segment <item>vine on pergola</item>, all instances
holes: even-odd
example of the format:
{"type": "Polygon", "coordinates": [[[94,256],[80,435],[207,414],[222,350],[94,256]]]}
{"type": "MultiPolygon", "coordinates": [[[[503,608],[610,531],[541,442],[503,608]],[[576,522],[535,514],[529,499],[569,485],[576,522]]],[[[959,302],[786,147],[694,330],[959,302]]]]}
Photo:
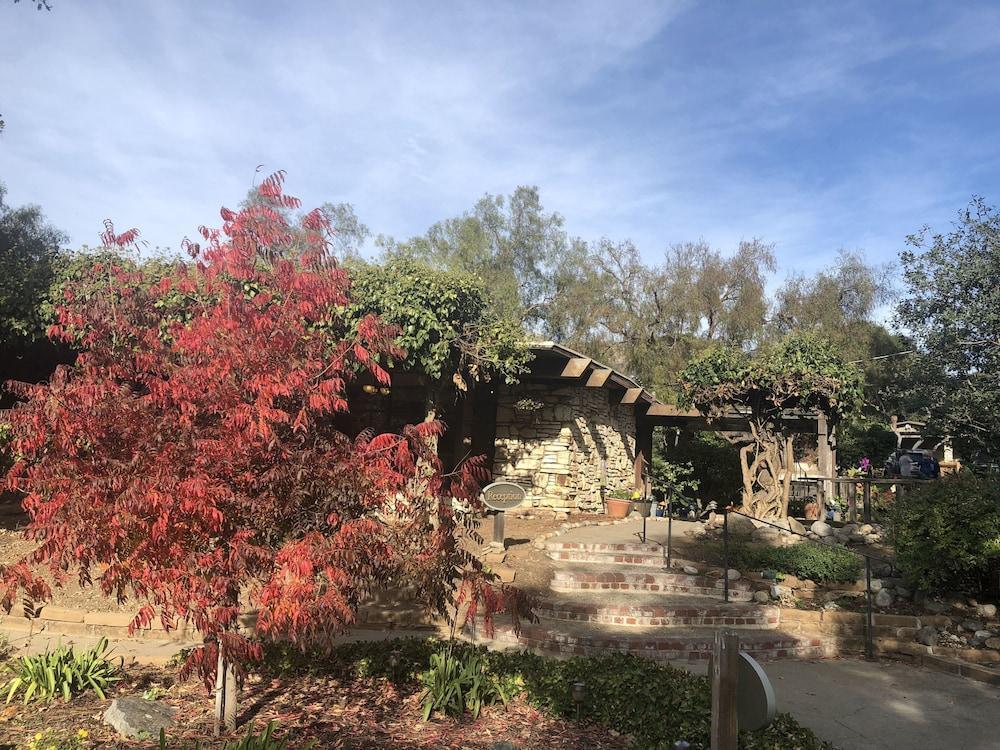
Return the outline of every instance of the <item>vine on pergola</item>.
{"type": "Polygon", "coordinates": [[[829,342],[810,334],[794,334],[753,354],[731,347],[715,347],[694,358],[681,373],[681,384],[686,400],[711,420],[734,412],[747,419],[748,432],[731,439],[744,443],[739,452],[743,479],[742,506],[745,513],[762,520],[787,517],[793,461],[792,437],[783,419],[790,411],[821,412],[832,427],[860,404],[862,396],[862,373],[855,365],[844,363],[829,342]]]}

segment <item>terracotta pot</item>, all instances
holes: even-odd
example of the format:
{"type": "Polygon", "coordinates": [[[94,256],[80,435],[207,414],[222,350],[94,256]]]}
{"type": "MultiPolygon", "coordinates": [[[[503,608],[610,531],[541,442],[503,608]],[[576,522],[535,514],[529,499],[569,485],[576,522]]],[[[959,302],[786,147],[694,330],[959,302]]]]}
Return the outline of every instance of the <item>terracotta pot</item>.
{"type": "Polygon", "coordinates": [[[606,498],[607,515],[612,518],[623,518],[627,517],[631,509],[632,502],[628,499],[610,498],[606,498]]]}
{"type": "Polygon", "coordinates": [[[804,510],[805,518],[809,520],[817,520],[819,517],[819,507],[817,502],[810,502],[805,505],[804,510]]]}

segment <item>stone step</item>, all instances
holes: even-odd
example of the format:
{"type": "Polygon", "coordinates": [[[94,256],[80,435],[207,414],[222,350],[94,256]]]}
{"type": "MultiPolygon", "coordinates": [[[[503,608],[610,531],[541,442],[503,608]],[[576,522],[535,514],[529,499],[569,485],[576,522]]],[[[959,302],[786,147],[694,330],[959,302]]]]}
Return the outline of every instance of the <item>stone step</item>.
{"type": "Polygon", "coordinates": [[[570,595],[551,594],[535,602],[534,611],[539,617],[554,621],[590,623],[623,626],[627,628],[639,627],[660,628],[689,627],[720,627],[761,630],[779,628],[781,608],[737,603],[729,604],[701,597],[640,593],[595,592],[575,592],[570,595]]]}
{"type": "MultiPolygon", "coordinates": [[[[596,571],[585,569],[555,569],[550,585],[551,590],[562,592],[589,591],[612,591],[657,592],[700,596],[718,600],[723,599],[724,581],[713,577],[671,572],[646,570],[640,567],[609,571],[596,571]]],[[[734,602],[751,602],[753,593],[748,584],[741,580],[730,582],[730,600],[734,602]]]]}
{"type": "MultiPolygon", "coordinates": [[[[614,653],[627,653],[664,662],[688,661],[694,662],[707,660],[713,649],[716,630],[708,628],[681,628],[643,632],[635,631],[624,632],[617,626],[556,622],[542,619],[536,624],[523,624],[519,634],[509,625],[497,624],[490,637],[480,623],[468,625],[463,633],[465,639],[499,649],[523,648],[536,652],[566,657],[575,656],[599,656],[614,653]]],[[[799,636],[773,631],[747,631],[739,633],[741,649],[760,661],[782,658],[819,658],[835,656],[838,652],[835,639],[812,636],[799,636]]]]}

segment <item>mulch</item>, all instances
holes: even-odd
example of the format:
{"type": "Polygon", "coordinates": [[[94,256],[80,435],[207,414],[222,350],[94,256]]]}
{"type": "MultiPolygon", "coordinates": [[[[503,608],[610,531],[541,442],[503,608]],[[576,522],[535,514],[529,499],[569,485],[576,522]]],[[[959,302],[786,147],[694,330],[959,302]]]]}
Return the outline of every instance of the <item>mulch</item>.
{"type": "MultiPolygon", "coordinates": [[[[288,750],[306,747],[312,739],[316,750],[382,750],[389,747],[404,750],[491,750],[495,743],[510,741],[520,750],[624,750],[630,740],[597,726],[554,718],[520,701],[485,709],[477,721],[435,717],[422,722],[419,696],[413,686],[401,690],[385,679],[355,679],[344,681],[324,676],[296,676],[278,679],[253,679],[245,686],[240,704],[243,733],[250,722],[259,731],[273,718],[281,728],[277,736],[289,738],[288,750]]],[[[68,736],[83,728],[90,734],[82,747],[117,750],[159,747],[156,740],[124,740],[100,719],[110,702],[88,693],[68,703],[10,705],[0,710],[0,748],[23,748],[35,733],[49,729],[68,736]]],[[[221,749],[224,739],[212,739],[212,698],[198,681],[178,682],[175,668],[133,667],[117,691],[119,695],[141,695],[152,688],[160,699],[178,708],[177,726],[168,736],[169,750],[193,750],[197,740],[202,750],[221,749]]]]}

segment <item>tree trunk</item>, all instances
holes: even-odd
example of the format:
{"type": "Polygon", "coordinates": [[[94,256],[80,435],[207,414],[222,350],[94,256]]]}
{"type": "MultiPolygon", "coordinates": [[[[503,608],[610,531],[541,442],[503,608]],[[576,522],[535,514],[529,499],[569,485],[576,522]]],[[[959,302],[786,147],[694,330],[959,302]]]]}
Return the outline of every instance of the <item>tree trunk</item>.
{"type": "Polygon", "coordinates": [[[790,499],[790,492],[792,476],[794,468],[794,461],[793,440],[791,436],[786,436],[784,450],[784,471],[783,484],[782,507],[781,518],[787,518],[790,499]]]}
{"type": "Polygon", "coordinates": [[[220,643],[217,667],[215,709],[215,735],[219,736],[223,726],[228,732],[236,729],[238,702],[238,687],[235,672],[232,663],[224,659],[220,643]]]}
{"type": "Polygon", "coordinates": [[[793,461],[792,439],[777,434],[764,424],[751,424],[753,441],[740,449],[740,460],[743,482],[742,500],[743,511],[753,517],[765,520],[774,520],[787,517],[793,461]],[[754,452],[754,459],[750,460],[750,452],[754,452]]]}

